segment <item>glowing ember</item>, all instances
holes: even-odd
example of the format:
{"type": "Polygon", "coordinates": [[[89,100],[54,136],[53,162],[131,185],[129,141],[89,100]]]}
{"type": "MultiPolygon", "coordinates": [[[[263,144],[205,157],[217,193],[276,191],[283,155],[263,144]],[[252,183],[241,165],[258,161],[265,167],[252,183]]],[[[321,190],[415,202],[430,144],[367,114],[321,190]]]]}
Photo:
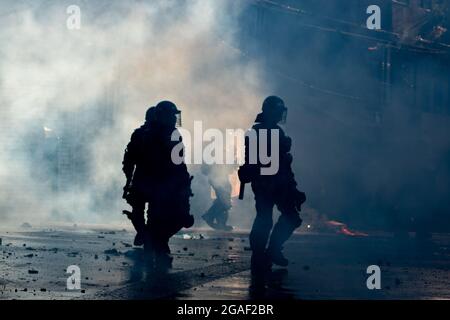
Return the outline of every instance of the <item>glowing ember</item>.
{"type": "Polygon", "coordinates": [[[366,237],[369,235],[367,234],[362,232],[350,230],[346,224],[336,221],[331,220],[326,222],[329,226],[331,226],[335,228],[337,228],[337,233],[342,234],[349,236],[359,236],[366,237]]]}
{"type": "Polygon", "coordinates": [[[230,182],[232,186],[232,190],[231,195],[232,197],[236,198],[239,196],[240,186],[240,182],[237,171],[236,169],[229,177],[230,182]]]}

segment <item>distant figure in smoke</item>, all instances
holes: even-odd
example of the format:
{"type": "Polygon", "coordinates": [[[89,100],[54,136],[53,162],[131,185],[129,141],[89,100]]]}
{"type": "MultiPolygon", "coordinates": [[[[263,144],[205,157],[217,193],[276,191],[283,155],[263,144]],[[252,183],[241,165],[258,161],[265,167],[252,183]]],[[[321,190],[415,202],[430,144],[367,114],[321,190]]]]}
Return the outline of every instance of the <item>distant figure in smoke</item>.
{"type": "Polygon", "coordinates": [[[190,208],[189,200],[192,194],[190,185],[192,178],[189,174],[185,163],[175,164],[171,157],[173,147],[177,145],[182,141],[172,141],[171,137],[176,129],[177,120],[181,113],[173,102],[163,101],[147,113],[149,117],[145,125],[134,132],[125,153],[124,162],[124,171],[127,177],[126,195],[127,201],[134,207],[130,217],[139,235],[138,240],[142,240],[137,244],[144,242],[145,251],[151,255],[157,265],[165,268],[171,266],[172,260],[168,243],[170,238],[184,227],[188,228],[192,226],[194,222],[193,216],[189,214],[190,208]],[[144,221],[145,203],[148,203],[147,225],[144,221]]]}
{"type": "Polygon", "coordinates": [[[256,217],[250,235],[250,245],[252,250],[251,269],[253,273],[257,273],[269,271],[272,264],[287,266],[289,261],[282,255],[282,246],[302,223],[299,213],[302,205],[306,200],[305,194],[297,189],[297,184],[291,167],[292,157],[290,153],[291,145],[291,140],[284,132],[278,124],[284,119],[287,113],[287,109],[282,99],[272,95],[263,102],[262,112],[257,117],[253,129],[256,133],[257,146],[260,146],[261,130],[267,130],[267,146],[268,154],[271,154],[270,138],[273,130],[279,130],[279,171],[274,175],[261,175],[261,170],[262,165],[258,154],[258,160],[256,164],[249,164],[250,152],[256,152],[250,149],[249,137],[246,138],[245,164],[239,168],[239,177],[242,183],[251,183],[256,203],[256,217]],[[273,208],[275,204],[281,215],[273,230],[273,208]]]}
{"type": "Polygon", "coordinates": [[[230,182],[229,177],[235,169],[233,166],[227,165],[208,165],[204,164],[201,169],[203,174],[208,177],[208,181],[215,193],[216,197],[212,205],[202,217],[208,225],[214,229],[227,231],[231,231],[233,228],[227,224],[229,212],[232,206],[231,201],[232,186],[230,182]]]}

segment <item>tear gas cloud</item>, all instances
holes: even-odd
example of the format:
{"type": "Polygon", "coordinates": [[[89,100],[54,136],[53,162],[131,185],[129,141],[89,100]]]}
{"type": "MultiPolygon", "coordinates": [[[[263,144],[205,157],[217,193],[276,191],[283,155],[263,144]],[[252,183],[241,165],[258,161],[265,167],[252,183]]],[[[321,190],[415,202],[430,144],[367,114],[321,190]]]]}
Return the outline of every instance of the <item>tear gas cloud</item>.
{"type": "MultiPolygon", "coordinates": [[[[364,25],[367,15],[365,1],[277,1],[315,12],[312,18],[270,9],[268,4],[242,1],[167,0],[151,1],[39,1],[23,2],[1,1],[0,94],[1,151],[0,156],[0,219],[1,223],[22,221],[110,223],[116,221],[128,225],[120,213],[126,204],[121,198],[125,178],[121,171],[123,152],[133,130],[142,124],[146,109],[164,99],[173,100],[182,111],[183,127],[192,132],[195,121],[202,121],[203,128],[246,129],[251,125],[265,97],[274,93],[283,97],[289,109],[286,133],[293,138],[293,169],[300,186],[308,196],[307,207],[301,215],[306,218],[313,211],[311,221],[322,220],[317,214],[361,228],[391,228],[400,225],[416,228],[437,226],[448,229],[449,129],[448,115],[429,112],[431,99],[425,101],[427,87],[447,82],[445,67],[438,58],[391,50],[395,59],[390,62],[394,71],[388,86],[380,76],[385,50],[377,41],[363,40],[312,28],[324,16],[356,20],[357,26],[364,25]],[[69,30],[66,25],[69,15],[66,11],[71,4],[81,8],[81,29],[69,30]],[[414,71],[418,74],[416,84],[412,87],[414,71]]],[[[188,168],[194,176],[191,211],[198,219],[211,203],[210,189],[205,177],[195,165],[188,168]]],[[[246,201],[235,201],[230,216],[230,224],[248,228],[255,213],[251,190],[247,188],[246,201]]]]}
{"type": "MultiPolygon", "coordinates": [[[[1,3],[0,93],[1,108],[0,197],[0,218],[3,223],[25,221],[44,223],[64,221],[100,223],[121,220],[120,211],[125,204],[121,198],[121,189],[125,181],[121,168],[123,152],[133,130],[141,125],[147,108],[164,99],[173,100],[183,111],[183,126],[189,130],[195,120],[202,120],[205,128],[248,128],[268,88],[256,60],[246,60],[233,46],[236,23],[235,18],[241,10],[233,1],[183,1],[171,0],[149,1],[99,1],[34,1],[27,4],[5,1],[1,3]],[[78,5],[81,10],[81,29],[69,30],[66,24],[69,15],[66,11],[69,5],[78,5]]],[[[205,200],[199,209],[206,209],[210,192],[195,192],[200,181],[194,184],[195,196],[193,207],[205,200]]]]}

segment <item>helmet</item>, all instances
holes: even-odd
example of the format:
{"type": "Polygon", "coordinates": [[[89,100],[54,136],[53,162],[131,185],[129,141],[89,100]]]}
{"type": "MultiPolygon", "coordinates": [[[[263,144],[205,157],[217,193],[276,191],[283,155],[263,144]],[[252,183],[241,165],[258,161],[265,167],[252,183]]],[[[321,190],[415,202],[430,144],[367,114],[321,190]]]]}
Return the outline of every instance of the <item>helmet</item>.
{"type": "Polygon", "coordinates": [[[161,101],[163,102],[158,103],[155,108],[155,113],[157,120],[163,124],[172,125],[173,119],[174,121],[173,125],[180,126],[181,126],[181,112],[174,103],[173,103],[169,101],[161,101]]]}
{"type": "Polygon", "coordinates": [[[287,109],[284,102],[280,97],[276,96],[269,96],[264,100],[262,108],[262,113],[258,115],[256,122],[270,121],[274,121],[278,123],[285,123],[287,115],[287,109]]]}
{"type": "Polygon", "coordinates": [[[155,107],[158,114],[158,115],[165,114],[180,114],[181,112],[182,111],[178,110],[175,104],[169,101],[163,101],[159,103],[155,107]]]}
{"type": "Polygon", "coordinates": [[[147,111],[145,117],[146,122],[150,123],[155,121],[156,115],[156,107],[152,106],[147,111]]]}
{"type": "Polygon", "coordinates": [[[265,113],[277,111],[283,112],[287,110],[287,109],[284,102],[280,97],[276,96],[269,96],[264,100],[262,109],[263,113],[265,113]]]}

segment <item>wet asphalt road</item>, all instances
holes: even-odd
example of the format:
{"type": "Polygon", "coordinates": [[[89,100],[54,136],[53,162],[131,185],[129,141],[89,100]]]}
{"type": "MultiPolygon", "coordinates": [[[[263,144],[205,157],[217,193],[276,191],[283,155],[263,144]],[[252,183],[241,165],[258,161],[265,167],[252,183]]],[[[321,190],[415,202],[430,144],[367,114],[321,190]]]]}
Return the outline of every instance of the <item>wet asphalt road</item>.
{"type": "Polygon", "coordinates": [[[0,299],[234,299],[238,300],[257,298],[290,299],[450,299],[450,235],[434,234],[431,242],[420,243],[413,239],[399,241],[387,234],[379,234],[366,237],[353,237],[337,234],[297,234],[286,245],[285,252],[291,263],[288,269],[274,268],[272,273],[256,287],[249,271],[250,255],[247,232],[220,233],[206,230],[197,230],[178,235],[170,241],[174,258],[173,269],[163,274],[148,268],[142,249],[131,247],[133,234],[126,230],[119,230],[68,228],[70,229],[23,230],[19,232],[0,231],[0,299]],[[367,275],[366,270],[369,265],[378,265],[381,269],[381,290],[368,290],[366,284],[367,275]],[[81,273],[81,290],[67,290],[67,267],[71,265],[79,266],[81,273]]]}

